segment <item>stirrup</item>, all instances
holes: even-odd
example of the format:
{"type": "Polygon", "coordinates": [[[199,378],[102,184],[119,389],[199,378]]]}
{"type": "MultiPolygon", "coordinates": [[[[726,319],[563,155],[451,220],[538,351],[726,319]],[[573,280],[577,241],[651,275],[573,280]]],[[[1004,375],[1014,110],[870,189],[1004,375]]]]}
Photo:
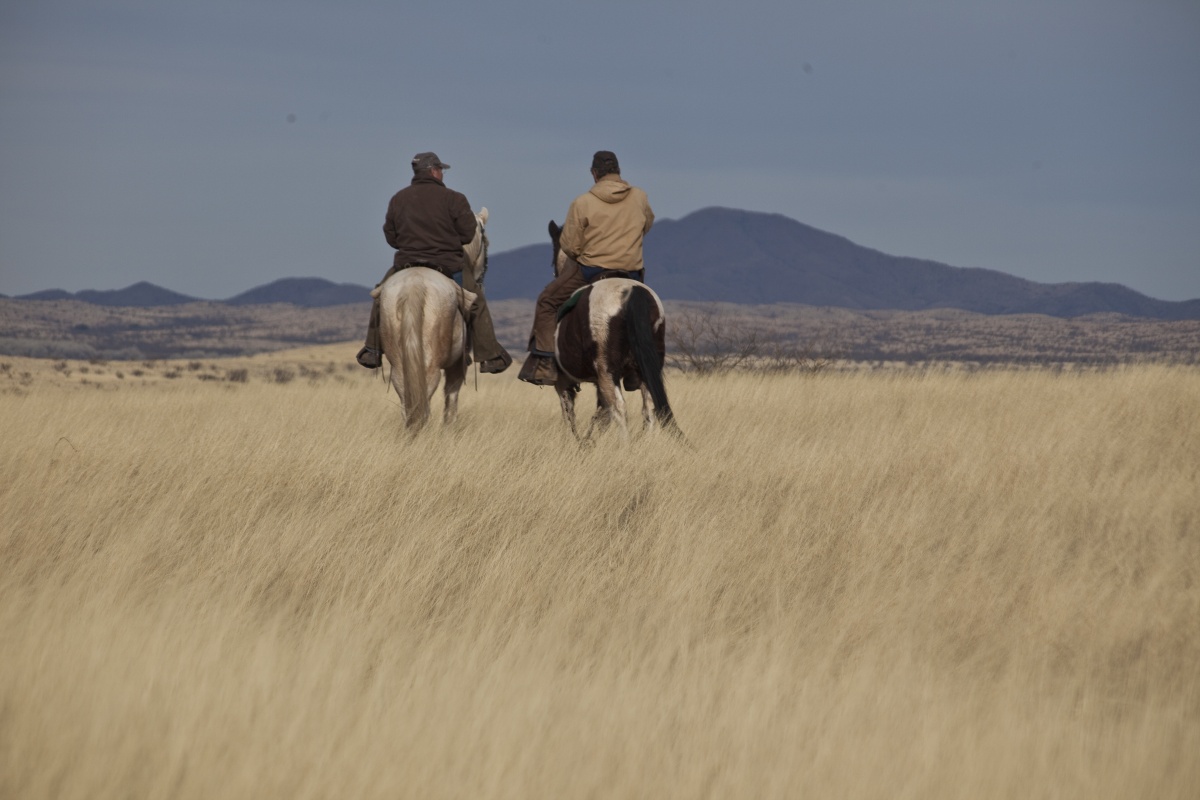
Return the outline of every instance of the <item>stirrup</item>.
{"type": "Polygon", "coordinates": [[[536,351],[531,351],[518,375],[519,380],[540,386],[544,385],[551,386],[556,383],[558,371],[556,363],[552,357],[538,355],[536,351]],[[554,377],[538,376],[538,368],[545,364],[554,377]]]}

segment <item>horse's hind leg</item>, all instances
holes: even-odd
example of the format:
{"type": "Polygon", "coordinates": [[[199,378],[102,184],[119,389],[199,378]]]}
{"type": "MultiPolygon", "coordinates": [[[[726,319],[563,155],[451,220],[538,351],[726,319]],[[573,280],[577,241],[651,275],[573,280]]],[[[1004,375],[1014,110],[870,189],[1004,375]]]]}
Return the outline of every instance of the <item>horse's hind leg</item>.
{"type": "Polygon", "coordinates": [[[561,376],[555,386],[555,390],[559,399],[563,420],[575,438],[580,439],[576,424],[575,405],[576,390],[571,382],[564,380],[561,376]]]}
{"type": "Polygon", "coordinates": [[[442,374],[442,370],[437,367],[426,368],[426,406],[430,414],[432,413],[432,399],[441,381],[442,374]]]}
{"type": "Polygon", "coordinates": [[[606,430],[609,420],[609,408],[597,383],[596,408],[591,418],[586,432],[584,436],[584,440],[591,440],[594,432],[606,430]]]}
{"type": "Polygon", "coordinates": [[[624,395],[618,382],[614,381],[612,385],[613,389],[612,401],[610,404],[611,410],[611,414],[615,419],[623,441],[628,441],[629,437],[629,433],[627,419],[627,410],[624,395]]]}
{"type": "Polygon", "coordinates": [[[623,440],[628,440],[628,432],[625,415],[625,408],[624,399],[612,376],[602,372],[597,378],[597,410],[594,416],[587,435],[590,439],[593,429],[603,431],[615,417],[623,440]]]}
{"type": "Polygon", "coordinates": [[[457,416],[459,392],[465,381],[465,366],[460,362],[445,370],[444,407],[443,424],[448,425],[454,422],[457,416]]]}
{"type": "Polygon", "coordinates": [[[653,430],[656,426],[656,418],[654,414],[654,405],[652,397],[648,388],[643,381],[640,386],[640,391],[642,399],[643,430],[648,431],[653,430]]]}
{"type": "Polygon", "coordinates": [[[411,409],[406,408],[404,401],[405,397],[402,372],[398,363],[394,362],[389,358],[390,370],[390,382],[397,395],[401,410],[401,416],[406,426],[411,409]]]}

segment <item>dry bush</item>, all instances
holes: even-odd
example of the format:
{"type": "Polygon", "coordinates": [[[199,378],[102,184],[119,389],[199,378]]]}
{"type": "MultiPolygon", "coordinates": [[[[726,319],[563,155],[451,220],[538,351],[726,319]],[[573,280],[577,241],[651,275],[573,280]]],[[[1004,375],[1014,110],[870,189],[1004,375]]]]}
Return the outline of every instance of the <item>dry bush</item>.
{"type": "Polygon", "coordinates": [[[754,320],[723,312],[715,307],[688,306],[672,310],[667,322],[668,364],[682,371],[704,375],[740,369],[760,370],[770,372],[819,372],[833,363],[827,356],[815,355],[813,345],[801,345],[765,331],[754,320]]]}
{"type": "Polygon", "coordinates": [[[1199,537],[1200,375],[1189,369],[1142,368],[1091,372],[939,372],[671,375],[672,403],[692,446],[664,436],[606,437],[582,451],[559,429],[555,398],[502,374],[464,391],[459,425],[405,437],[393,395],[365,373],[345,382],[255,382],[230,393],[228,384],[174,382],[86,392],[40,383],[26,396],[0,395],[0,609],[0,798],[508,797],[1191,797],[1200,783],[1199,537]]]}

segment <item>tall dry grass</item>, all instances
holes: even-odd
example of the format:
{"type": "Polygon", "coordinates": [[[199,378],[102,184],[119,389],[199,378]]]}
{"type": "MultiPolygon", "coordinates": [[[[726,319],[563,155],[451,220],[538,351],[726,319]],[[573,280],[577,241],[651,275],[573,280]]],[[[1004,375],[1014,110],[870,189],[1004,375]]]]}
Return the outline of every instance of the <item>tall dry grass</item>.
{"type": "Polygon", "coordinates": [[[1200,374],[1190,369],[1142,368],[1083,374],[1036,372],[845,374],[673,378],[672,398],[691,449],[664,437],[606,438],[581,451],[560,430],[553,396],[500,375],[464,392],[459,426],[405,438],[393,397],[368,381],[194,382],[89,392],[44,386],[0,399],[0,796],[25,798],[844,797],[1197,797],[1200,785],[1200,374]]]}

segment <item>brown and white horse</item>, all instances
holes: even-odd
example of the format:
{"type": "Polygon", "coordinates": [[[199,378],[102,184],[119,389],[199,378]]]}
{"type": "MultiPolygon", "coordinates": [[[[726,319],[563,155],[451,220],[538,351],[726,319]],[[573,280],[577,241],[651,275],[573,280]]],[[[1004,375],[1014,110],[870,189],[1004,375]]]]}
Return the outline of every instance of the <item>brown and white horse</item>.
{"type": "MultiPolygon", "coordinates": [[[[663,376],[665,353],[665,312],[660,298],[644,283],[626,278],[608,278],[579,289],[562,307],[555,333],[555,355],[560,372],[555,387],[565,422],[578,439],[574,406],[580,383],[594,383],[597,388],[597,409],[585,437],[589,439],[595,427],[603,428],[615,420],[623,438],[629,437],[625,401],[621,386],[641,389],[644,426],[648,431],[657,425],[676,434],[680,433],[667,397],[663,376]]],[[[559,248],[561,229],[551,220],[549,229],[554,248],[554,264],[556,275],[565,267],[567,257],[559,248]]]]}
{"type": "MultiPolygon", "coordinates": [[[[380,301],[380,332],[382,349],[391,366],[391,382],[399,397],[406,427],[414,432],[424,426],[430,415],[431,401],[444,372],[445,377],[443,422],[449,425],[456,417],[459,392],[465,380],[467,361],[465,355],[467,343],[466,317],[477,296],[440,272],[423,267],[412,267],[395,273],[370,293],[380,301]]],[[[474,270],[479,278],[486,267],[487,251],[484,225],[489,215],[484,207],[476,216],[478,225],[474,241],[463,248],[467,258],[465,268],[474,270]]]]}

